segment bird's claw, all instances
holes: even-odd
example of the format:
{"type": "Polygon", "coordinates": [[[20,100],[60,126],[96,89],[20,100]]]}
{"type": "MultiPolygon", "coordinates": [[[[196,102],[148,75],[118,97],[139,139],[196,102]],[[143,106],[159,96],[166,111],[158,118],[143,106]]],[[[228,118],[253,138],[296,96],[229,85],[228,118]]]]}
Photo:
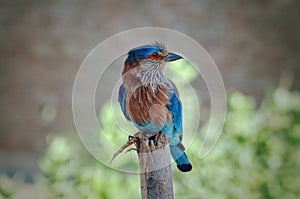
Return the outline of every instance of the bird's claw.
{"type": "MultiPolygon", "coordinates": [[[[153,145],[156,146],[158,145],[158,141],[160,138],[162,134],[163,133],[159,132],[157,133],[153,136],[149,138],[149,141],[153,141],[153,145]]],[[[150,142],[149,145],[151,145],[150,142]]]]}
{"type": "MultiPolygon", "coordinates": [[[[110,162],[109,161],[109,166],[112,163],[115,158],[127,148],[133,144],[135,144],[136,148],[135,150],[138,151],[139,143],[139,139],[138,137],[129,135],[128,137],[128,141],[122,146],[114,153],[112,158],[110,162]]],[[[130,149],[125,152],[126,153],[130,151],[135,149],[133,148],[130,149]]]]}
{"type": "MultiPolygon", "coordinates": [[[[133,136],[131,135],[128,136],[128,139],[126,143],[122,146],[114,153],[112,158],[109,164],[111,164],[115,158],[127,148],[133,144],[135,144],[135,147],[137,148],[131,148],[125,151],[125,153],[132,151],[132,150],[139,151],[140,143],[140,141],[138,135],[139,133],[143,133],[141,132],[139,132],[133,136]]],[[[158,133],[153,136],[152,136],[148,138],[149,143],[148,146],[149,146],[151,150],[155,150],[153,149],[158,145],[158,141],[163,133],[159,132],[158,133]]]]}

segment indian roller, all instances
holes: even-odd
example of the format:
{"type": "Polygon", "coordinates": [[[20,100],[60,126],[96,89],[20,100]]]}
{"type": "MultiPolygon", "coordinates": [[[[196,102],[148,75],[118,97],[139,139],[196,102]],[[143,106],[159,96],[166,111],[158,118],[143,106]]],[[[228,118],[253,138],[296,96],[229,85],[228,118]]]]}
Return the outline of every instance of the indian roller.
{"type": "Polygon", "coordinates": [[[182,59],[182,57],[174,53],[168,52],[164,44],[157,42],[151,45],[145,45],[134,48],[130,50],[124,64],[124,67],[122,73],[122,83],[119,89],[118,96],[118,101],[121,107],[121,109],[126,119],[131,122],[141,131],[147,134],[154,135],[161,133],[167,137],[170,149],[171,155],[175,161],[179,170],[183,172],[189,172],[192,168],[191,164],[185,152],[184,151],[185,149],[182,143],[183,130],[182,129],[182,105],[180,100],[178,91],[174,83],[164,75],[164,69],[167,63],[175,60],[182,59]]]}

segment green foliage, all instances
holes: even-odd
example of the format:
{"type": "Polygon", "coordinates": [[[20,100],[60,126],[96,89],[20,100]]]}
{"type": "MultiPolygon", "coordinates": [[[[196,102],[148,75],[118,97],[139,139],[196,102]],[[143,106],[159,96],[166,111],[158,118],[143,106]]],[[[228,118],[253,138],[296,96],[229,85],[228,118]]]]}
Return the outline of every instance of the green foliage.
{"type": "MultiPolygon", "coordinates": [[[[251,96],[246,96],[238,92],[231,94],[228,100],[228,112],[222,135],[218,143],[212,152],[205,158],[201,160],[192,158],[193,163],[196,167],[191,175],[181,176],[175,175],[176,189],[177,195],[186,196],[189,198],[270,198],[274,199],[285,198],[298,198],[299,194],[300,180],[299,176],[300,170],[300,151],[297,149],[300,144],[300,97],[299,92],[290,92],[284,88],[279,88],[271,95],[265,98],[260,106],[257,109],[255,101],[251,96]]],[[[192,155],[196,152],[192,150],[192,155]]]]}
{"type": "Polygon", "coordinates": [[[138,181],[138,176],[134,176],[127,174],[117,172],[101,164],[92,157],[84,150],[79,141],[67,136],[63,137],[57,136],[50,142],[48,150],[40,164],[41,169],[48,179],[46,184],[51,190],[51,198],[92,198],[137,198],[139,193],[133,185],[137,185],[138,181]],[[60,149],[64,149],[65,153],[60,149]],[[52,153],[56,153],[56,156],[52,153]]]}
{"type": "MultiPolygon", "coordinates": [[[[299,176],[300,170],[300,152],[298,148],[300,141],[300,98],[299,92],[292,92],[279,88],[272,94],[266,97],[258,108],[254,98],[238,92],[232,93],[228,100],[228,111],[223,133],[213,151],[203,159],[198,159],[200,141],[196,140],[187,152],[190,157],[194,167],[191,173],[180,173],[173,167],[173,175],[176,198],[270,198],[275,199],[283,198],[296,199],[299,194],[300,180],[299,176]],[[285,101],[279,97],[284,94],[285,101]]],[[[48,177],[48,184],[57,198],[71,197],[76,198],[139,198],[139,176],[121,173],[104,166],[94,160],[76,144],[67,138],[56,137],[49,146],[48,152],[41,163],[41,168],[48,177]],[[57,155],[53,155],[53,149],[57,149],[57,155]],[[62,148],[67,152],[62,152],[62,148]]]]}
{"type": "Polygon", "coordinates": [[[12,196],[15,192],[15,182],[11,179],[6,176],[2,175],[4,176],[0,176],[0,196],[5,197],[3,198],[8,198],[12,196]]]}

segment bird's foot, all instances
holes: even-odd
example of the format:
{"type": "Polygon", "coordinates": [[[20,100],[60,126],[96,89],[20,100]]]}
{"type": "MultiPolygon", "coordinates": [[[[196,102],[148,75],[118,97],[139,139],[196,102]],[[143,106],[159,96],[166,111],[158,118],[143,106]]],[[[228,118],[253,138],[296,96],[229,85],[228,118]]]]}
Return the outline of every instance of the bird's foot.
{"type": "Polygon", "coordinates": [[[153,136],[148,138],[150,139],[149,140],[150,142],[153,141],[154,146],[157,146],[158,145],[158,141],[162,135],[162,133],[160,132],[157,133],[153,136]]]}
{"type": "Polygon", "coordinates": [[[126,151],[125,153],[130,152],[128,151],[134,150],[138,151],[139,147],[139,138],[136,136],[135,135],[133,136],[129,135],[131,136],[128,136],[128,140],[127,141],[124,145],[119,148],[119,150],[114,153],[112,158],[110,162],[108,163],[111,164],[114,159],[127,148],[133,144],[135,144],[136,148],[132,148],[126,151]]]}

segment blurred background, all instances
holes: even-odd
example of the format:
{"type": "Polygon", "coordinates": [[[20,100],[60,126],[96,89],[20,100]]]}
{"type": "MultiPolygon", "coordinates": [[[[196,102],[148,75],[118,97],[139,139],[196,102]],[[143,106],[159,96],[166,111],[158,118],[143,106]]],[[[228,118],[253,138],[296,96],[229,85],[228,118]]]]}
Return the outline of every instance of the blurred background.
{"type": "MultiPolygon", "coordinates": [[[[186,194],[186,198],[234,198],[248,193],[249,198],[295,198],[299,192],[289,186],[288,181],[293,185],[300,185],[291,178],[299,175],[299,157],[296,148],[300,137],[298,96],[300,68],[300,2],[296,0],[250,1],[229,0],[225,1],[208,0],[204,1],[191,0],[175,1],[170,0],[156,1],[130,1],[103,0],[99,1],[67,0],[40,1],[36,0],[20,1],[0,0],[0,42],[2,47],[0,51],[0,108],[2,116],[0,123],[0,197],[6,198],[71,198],[78,188],[79,182],[72,184],[76,172],[65,174],[69,167],[57,167],[65,161],[78,158],[71,155],[76,150],[86,153],[76,138],[71,107],[71,98],[74,79],[82,61],[97,44],[112,35],[128,29],[147,26],[155,26],[173,29],[188,35],[200,43],[209,53],[219,68],[229,95],[229,117],[237,119],[241,111],[247,125],[240,130],[228,121],[227,126],[232,127],[224,130],[229,135],[225,139],[234,146],[232,138],[237,139],[239,148],[246,142],[240,134],[244,129],[252,128],[256,137],[247,135],[245,139],[250,140],[246,148],[239,149],[246,152],[246,157],[258,155],[257,164],[266,166],[254,166],[253,170],[261,172],[254,181],[248,182],[246,178],[224,178],[222,182],[210,182],[213,187],[211,193],[203,181],[191,180],[187,177],[179,174],[177,185],[177,195],[186,194]],[[228,183],[228,181],[246,186],[248,191],[231,193],[227,196],[225,190],[218,190],[218,183],[228,183]],[[282,139],[274,139],[274,145],[282,147],[282,156],[276,158],[271,155],[271,147],[263,141],[272,137],[274,132],[281,132],[282,139]],[[261,174],[272,167],[263,157],[264,152],[277,167],[270,173],[261,174]],[[183,180],[190,181],[186,184],[199,186],[186,193],[178,187],[185,187],[183,180]],[[287,162],[286,170],[282,170],[278,162],[281,158],[287,162]],[[51,162],[48,156],[61,157],[55,153],[62,155],[62,159],[51,162]],[[266,122],[264,126],[260,123],[251,122],[254,117],[266,122]],[[279,118],[269,121],[269,117],[277,113],[279,118]],[[279,184],[268,184],[275,176],[279,184]],[[57,182],[62,183],[61,176],[65,177],[64,186],[55,184],[57,182]],[[272,129],[273,124],[282,124],[277,130],[272,129]],[[278,174],[290,177],[282,180],[278,174]],[[38,173],[44,173],[47,178],[43,179],[38,173]],[[51,195],[49,190],[55,190],[56,196],[51,195]],[[54,147],[62,151],[51,151],[54,147]],[[266,175],[268,180],[258,177],[266,175]],[[288,162],[289,158],[296,162],[288,162]],[[287,157],[283,154],[293,154],[287,157]]],[[[103,177],[99,170],[110,170],[95,163],[89,155],[84,154],[99,169],[86,170],[86,175],[80,177],[80,182],[85,182],[87,187],[82,193],[90,193],[87,190],[99,187],[98,198],[114,198],[102,190],[106,185],[100,182],[94,187],[89,187],[92,178],[98,171],[100,180],[103,177]]],[[[109,176],[115,179],[111,184],[123,182],[127,179],[111,170],[109,176]]],[[[105,102],[105,96],[110,95],[109,91],[103,91],[98,100],[100,109],[105,102]]],[[[216,161],[215,169],[219,168],[223,156],[214,155],[210,161],[216,161]]],[[[206,183],[209,184],[208,175],[199,168],[199,178],[208,178],[206,183]]],[[[139,188],[132,186],[137,190],[130,197],[139,198],[139,188]]],[[[242,171],[249,171],[248,167],[238,164],[242,171]]],[[[229,167],[234,161],[229,158],[225,163],[229,167]]],[[[116,75],[120,75],[122,66],[114,71],[116,75]]],[[[83,160],[78,160],[77,171],[82,170],[80,164],[83,160]]],[[[231,174],[229,169],[221,172],[220,175],[231,174]]],[[[238,158],[239,154],[231,154],[233,159],[238,158]]],[[[198,163],[205,168],[205,160],[198,163]]],[[[134,181],[138,182],[138,177],[134,176],[134,181]]]]}

